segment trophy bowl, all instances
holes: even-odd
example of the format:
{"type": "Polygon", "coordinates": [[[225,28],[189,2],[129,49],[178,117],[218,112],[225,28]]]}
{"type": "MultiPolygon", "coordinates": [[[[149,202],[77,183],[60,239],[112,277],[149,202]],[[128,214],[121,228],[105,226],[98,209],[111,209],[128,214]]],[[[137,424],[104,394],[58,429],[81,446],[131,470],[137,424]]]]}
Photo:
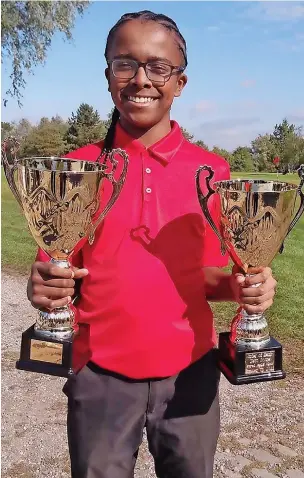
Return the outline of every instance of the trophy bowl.
{"type": "MultiPolygon", "coordinates": [[[[118,198],[126,178],[128,163],[127,153],[117,148],[106,154],[106,161],[102,163],[69,159],[57,157],[33,157],[17,159],[18,142],[13,138],[9,138],[2,143],[2,161],[7,181],[24,214],[30,231],[37,244],[50,258],[50,262],[62,268],[69,268],[71,258],[76,247],[82,240],[81,247],[87,239],[92,245],[96,230],[118,198]],[[112,185],[112,195],[101,211],[100,206],[103,181],[110,181],[112,185]],[[118,165],[117,156],[122,158],[124,164],[119,177],[116,181],[114,174],[118,165]],[[107,172],[110,164],[111,170],[107,172]]],[[[80,370],[89,361],[89,324],[76,324],[72,308],[68,305],[51,310],[40,309],[35,324],[22,334],[21,354],[16,368],[61,376],[68,376],[80,370]]]]}
{"type": "MultiPolygon", "coordinates": [[[[304,195],[302,191],[304,180],[300,167],[299,174],[301,179],[300,186],[283,182],[275,181],[244,179],[230,180],[214,182],[212,187],[210,183],[214,175],[212,168],[206,165],[200,167],[196,174],[196,185],[198,197],[203,213],[211,227],[220,241],[222,254],[228,253],[234,264],[246,275],[254,274],[256,268],[262,266],[269,266],[277,253],[283,251],[283,244],[285,239],[302,215],[304,210],[304,195]],[[220,226],[217,228],[208,208],[208,200],[215,193],[220,204],[220,226]],[[207,171],[209,175],[205,177],[205,194],[201,191],[200,182],[200,177],[203,171],[207,171]],[[300,205],[298,211],[293,215],[298,195],[300,198],[300,205]]],[[[282,369],[282,346],[269,333],[268,326],[265,314],[248,314],[241,307],[231,324],[231,332],[219,333],[219,365],[221,370],[231,383],[238,384],[285,378],[285,373],[282,369]]]]}

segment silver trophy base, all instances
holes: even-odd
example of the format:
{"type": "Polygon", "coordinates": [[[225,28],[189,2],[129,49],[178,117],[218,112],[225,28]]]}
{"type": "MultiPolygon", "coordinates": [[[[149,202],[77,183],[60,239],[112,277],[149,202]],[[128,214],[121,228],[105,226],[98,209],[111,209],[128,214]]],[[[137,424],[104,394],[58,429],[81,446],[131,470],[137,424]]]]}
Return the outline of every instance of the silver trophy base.
{"type": "Polygon", "coordinates": [[[56,309],[52,311],[45,311],[39,310],[39,316],[36,323],[34,327],[35,331],[39,336],[47,338],[51,337],[64,340],[73,336],[74,330],[72,326],[74,322],[74,314],[72,310],[68,307],[64,307],[56,309]]]}
{"type": "Polygon", "coordinates": [[[250,315],[243,309],[240,314],[241,318],[238,324],[236,329],[236,333],[235,344],[245,346],[251,349],[257,349],[262,348],[269,343],[270,339],[268,324],[266,318],[264,314],[254,314],[250,315]]]}

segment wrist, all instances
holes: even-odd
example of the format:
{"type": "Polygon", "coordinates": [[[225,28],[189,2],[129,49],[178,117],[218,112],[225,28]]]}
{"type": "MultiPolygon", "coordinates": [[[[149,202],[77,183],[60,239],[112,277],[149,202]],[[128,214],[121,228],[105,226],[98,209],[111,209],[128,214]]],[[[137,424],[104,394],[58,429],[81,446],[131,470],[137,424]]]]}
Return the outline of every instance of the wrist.
{"type": "Polygon", "coordinates": [[[212,301],[214,302],[219,301],[238,302],[238,296],[236,288],[234,282],[234,274],[226,273],[220,269],[212,268],[206,268],[205,273],[205,285],[206,297],[208,301],[212,301]]]}

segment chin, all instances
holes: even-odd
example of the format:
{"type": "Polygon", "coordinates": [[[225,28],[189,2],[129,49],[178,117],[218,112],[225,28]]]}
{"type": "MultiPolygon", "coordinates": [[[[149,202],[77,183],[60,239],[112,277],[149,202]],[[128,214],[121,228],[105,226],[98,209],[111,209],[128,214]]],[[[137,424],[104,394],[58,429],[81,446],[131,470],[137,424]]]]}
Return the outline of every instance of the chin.
{"type": "Polygon", "coordinates": [[[132,114],[124,115],[124,119],[130,124],[137,128],[144,129],[149,129],[153,127],[160,122],[160,118],[150,115],[145,114],[141,114],[135,113],[137,114],[132,114]]]}

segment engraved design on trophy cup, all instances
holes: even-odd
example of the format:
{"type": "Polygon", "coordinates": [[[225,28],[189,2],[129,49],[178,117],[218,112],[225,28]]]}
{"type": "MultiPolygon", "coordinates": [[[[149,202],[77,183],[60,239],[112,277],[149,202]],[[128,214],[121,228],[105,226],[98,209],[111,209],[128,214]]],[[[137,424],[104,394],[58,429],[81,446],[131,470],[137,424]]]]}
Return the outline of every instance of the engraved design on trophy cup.
{"type": "MultiPolygon", "coordinates": [[[[196,173],[196,185],[198,197],[202,210],[208,222],[220,241],[222,254],[228,252],[233,262],[247,275],[254,273],[254,269],[259,266],[268,266],[278,252],[283,250],[283,242],[303,213],[304,209],[304,195],[302,191],[304,177],[303,168],[298,171],[301,179],[299,187],[293,184],[283,182],[245,179],[214,182],[211,188],[211,181],[215,175],[211,167],[206,165],[200,167],[196,173]],[[216,192],[220,205],[220,226],[218,230],[208,209],[208,200],[216,192]],[[206,195],[202,191],[200,185],[200,177],[203,170],[209,174],[205,178],[206,195]],[[300,203],[297,213],[293,216],[296,200],[300,195],[300,203]]],[[[265,314],[248,314],[241,307],[232,322],[230,334],[222,333],[219,337],[220,366],[222,371],[232,383],[246,383],[253,381],[269,380],[286,376],[281,369],[281,345],[269,335],[268,325],[265,314]]]]}
{"type": "MultiPolygon", "coordinates": [[[[104,163],[77,160],[53,157],[36,157],[17,159],[16,155],[19,144],[14,138],[9,138],[2,143],[2,158],[5,174],[10,187],[21,207],[26,218],[30,232],[40,248],[49,255],[51,262],[60,267],[69,268],[73,252],[79,242],[87,238],[89,245],[93,243],[96,230],[118,198],[126,178],[128,163],[128,156],[122,149],[116,149],[108,152],[104,163]],[[112,194],[106,205],[100,210],[103,179],[112,183],[112,194]],[[117,180],[114,174],[118,165],[117,155],[123,159],[123,167],[117,180]],[[109,164],[112,170],[107,172],[109,164]]],[[[75,323],[73,309],[69,305],[51,310],[41,309],[35,324],[24,341],[31,344],[27,352],[28,360],[24,360],[24,369],[39,371],[30,361],[42,361],[62,365],[69,360],[64,357],[64,347],[75,339],[80,327],[75,323]]],[[[44,368],[43,373],[57,374],[56,369],[44,368]]],[[[58,374],[70,373],[65,371],[58,371],[58,374]]],[[[66,355],[72,353],[67,350],[66,355]]]]}

